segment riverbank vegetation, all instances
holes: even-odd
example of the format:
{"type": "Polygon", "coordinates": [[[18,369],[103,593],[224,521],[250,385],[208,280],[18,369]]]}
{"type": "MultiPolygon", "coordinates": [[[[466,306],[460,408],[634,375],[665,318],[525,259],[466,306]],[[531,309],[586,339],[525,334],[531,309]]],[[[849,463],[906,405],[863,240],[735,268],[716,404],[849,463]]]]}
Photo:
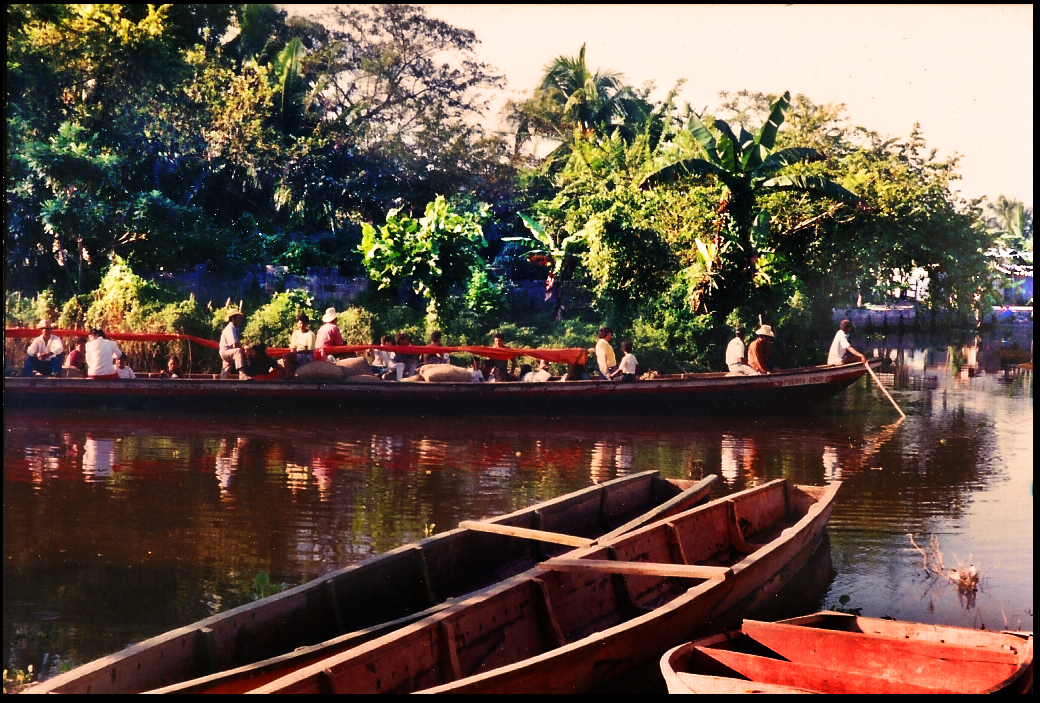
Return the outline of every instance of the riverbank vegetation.
{"type": "MultiPolygon", "coordinates": [[[[841,104],[818,105],[802,94],[723,93],[717,107],[699,112],[678,103],[679,85],[660,101],[625,83],[623,73],[589,66],[584,45],[575,56],[551,57],[530,98],[506,106],[510,134],[492,131],[485,99],[505,78],[479,59],[479,38],[410,6],[328,6],[319,17],[290,16],[272,5],[187,5],[8,5],[7,150],[5,324],[30,325],[45,315],[64,327],[101,326],[121,331],[178,332],[215,338],[228,305],[245,305],[248,337],[279,347],[287,342],[296,312],[307,310],[315,321],[329,304],[347,309],[346,301],[319,291],[273,290],[239,283],[245,274],[274,264],[297,276],[319,268],[370,282],[339,320],[348,341],[373,342],[379,334],[406,331],[417,341],[439,327],[449,344],[487,344],[492,331],[504,331],[514,346],[591,346],[599,325],[610,325],[619,339],[632,339],[642,366],[663,370],[718,370],[732,323],[771,324],[781,334],[781,365],[818,363],[833,309],[903,297],[917,271],[928,277],[927,309],[973,323],[1008,284],[985,252],[998,245],[1032,252],[1032,210],[1002,197],[992,206],[956,196],[957,158],[939,159],[919,127],[897,139],[856,125],[841,104]],[[199,301],[172,282],[201,269],[228,281],[226,297],[199,301]],[[536,136],[557,146],[543,158],[530,149],[536,136]]],[[[136,351],[146,367],[180,348],[153,345],[136,351]]],[[[212,362],[200,351],[195,367],[212,362]]]]}

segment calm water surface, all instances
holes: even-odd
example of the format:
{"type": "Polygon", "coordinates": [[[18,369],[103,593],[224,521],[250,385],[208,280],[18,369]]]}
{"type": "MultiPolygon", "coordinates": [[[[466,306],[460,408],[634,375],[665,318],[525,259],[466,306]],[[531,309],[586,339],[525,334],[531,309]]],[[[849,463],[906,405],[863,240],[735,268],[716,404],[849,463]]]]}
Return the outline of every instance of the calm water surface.
{"type": "Polygon", "coordinates": [[[39,413],[6,408],[4,424],[4,669],[34,669],[45,677],[159,633],[241,604],[282,584],[295,585],[471,518],[502,513],[624,474],[654,469],[667,476],[691,478],[721,474],[715,497],[783,476],[799,483],[845,482],[829,527],[829,546],[763,616],[791,616],[839,604],[842,598],[866,615],[992,629],[1033,627],[1033,373],[1007,366],[1013,341],[1031,357],[1031,327],[1025,337],[922,349],[894,338],[872,343],[879,353],[898,360],[897,372],[880,376],[908,416],[904,422],[867,378],[833,402],[792,416],[768,418],[405,418],[363,416],[337,419],[225,417],[159,414],[39,413]],[[947,567],[974,565],[981,577],[978,590],[967,594],[945,579],[926,573],[908,535],[926,550],[933,535],[947,567]]]}

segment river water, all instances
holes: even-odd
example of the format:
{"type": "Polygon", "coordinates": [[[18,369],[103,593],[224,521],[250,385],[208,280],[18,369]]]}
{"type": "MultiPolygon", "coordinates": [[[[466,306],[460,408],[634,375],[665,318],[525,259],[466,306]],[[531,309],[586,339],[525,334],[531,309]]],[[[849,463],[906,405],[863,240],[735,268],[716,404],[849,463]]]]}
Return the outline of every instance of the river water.
{"type": "Polygon", "coordinates": [[[671,478],[720,474],[713,498],[782,476],[800,484],[844,481],[829,528],[829,545],[762,617],[794,616],[829,607],[858,608],[865,615],[979,628],[1033,628],[1033,373],[1010,363],[1032,359],[1032,326],[1010,336],[927,348],[897,337],[864,344],[870,352],[894,358],[896,371],[880,377],[908,418],[898,423],[899,415],[868,377],[833,401],[778,417],[748,418],[419,418],[363,415],[346,418],[224,416],[24,411],[4,407],[3,667],[45,677],[289,585],[295,585],[469,519],[502,513],[625,474],[654,469],[671,478]],[[977,589],[965,589],[925,568],[923,552],[949,569],[975,567],[977,589]]]}

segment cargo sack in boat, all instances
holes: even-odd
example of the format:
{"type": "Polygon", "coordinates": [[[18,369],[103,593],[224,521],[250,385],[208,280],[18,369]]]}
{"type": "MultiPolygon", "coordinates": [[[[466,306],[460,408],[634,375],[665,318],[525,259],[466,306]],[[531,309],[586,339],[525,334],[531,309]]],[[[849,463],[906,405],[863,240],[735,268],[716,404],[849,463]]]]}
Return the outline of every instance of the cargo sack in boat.
{"type": "Polygon", "coordinates": [[[343,377],[362,376],[369,376],[373,375],[371,368],[367,361],[364,358],[356,357],[336,361],[335,365],[341,368],[343,372],[343,377]]]}
{"type": "Polygon", "coordinates": [[[325,361],[313,361],[299,367],[296,371],[295,378],[303,380],[341,380],[344,375],[344,369],[331,362],[325,361]]]}
{"type": "Polygon", "coordinates": [[[425,381],[434,383],[453,382],[472,382],[472,375],[469,369],[446,364],[426,365],[419,370],[425,381]]]}

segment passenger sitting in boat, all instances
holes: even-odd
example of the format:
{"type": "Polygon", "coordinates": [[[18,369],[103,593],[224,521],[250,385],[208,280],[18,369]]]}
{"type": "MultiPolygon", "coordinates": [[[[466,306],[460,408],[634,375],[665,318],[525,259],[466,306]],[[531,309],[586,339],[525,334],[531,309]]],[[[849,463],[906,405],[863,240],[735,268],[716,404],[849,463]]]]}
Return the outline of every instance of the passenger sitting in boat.
{"type": "MultiPolygon", "coordinates": [[[[374,362],[372,366],[373,373],[385,379],[391,379],[402,380],[404,369],[404,364],[393,361],[392,357],[393,353],[378,349],[373,350],[374,362]]],[[[388,335],[381,336],[380,346],[394,346],[394,339],[388,335]]]]}
{"type": "MultiPolygon", "coordinates": [[[[487,380],[482,368],[481,360],[475,356],[471,360],[471,376],[472,382],[483,382],[487,380]]],[[[487,361],[488,368],[490,371],[490,364],[487,361]]]]}
{"type": "Polygon", "coordinates": [[[314,360],[315,341],[316,339],[314,331],[309,328],[309,318],[305,312],[301,312],[296,316],[297,328],[292,333],[289,346],[291,353],[285,358],[293,357],[296,367],[314,360]]]}
{"type": "Polygon", "coordinates": [[[244,372],[247,378],[258,380],[269,380],[282,378],[284,374],[282,368],[268,356],[266,344],[261,342],[246,347],[245,353],[246,361],[244,372]]]}
{"type": "MultiPolygon", "coordinates": [[[[510,361],[505,359],[491,359],[494,373],[488,376],[488,380],[505,381],[514,381],[518,380],[517,376],[513,373],[516,369],[516,361],[515,358],[510,361]]],[[[504,334],[500,332],[493,335],[493,342],[492,346],[495,348],[508,348],[505,342],[504,334]]]]}
{"type": "Polygon", "coordinates": [[[240,328],[244,319],[242,312],[238,308],[227,311],[226,318],[228,323],[223,330],[219,340],[218,353],[223,363],[220,378],[227,379],[230,373],[233,364],[241,379],[244,375],[242,370],[246,363],[240,339],[240,328]]]}
{"type": "Polygon", "coordinates": [[[852,347],[848,339],[848,335],[852,330],[852,323],[848,318],[841,320],[838,332],[834,336],[829,352],[827,364],[832,365],[839,365],[851,363],[857,360],[866,363],[866,357],[852,347]]]}
{"type": "Polygon", "coordinates": [[[33,340],[27,350],[27,356],[24,366],[24,376],[31,376],[35,374],[46,376],[55,376],[59,375],[64,355],[64,348],[60,339],[52,334],[52,326],[49,320],[42,318],[36,327],[41,330],[41,335],[33,340]]]}
{"type": "Polygon", "coordinates": [[[575,363],[568,364],[568,369],[563,381],[574,381],[589,380],[588,375],[583,366],[575,363]]]}
{"type": "Polygon", "coordinates": [[[538,360],[536,368],[529,373],[521,376],[521,380],[528,382],[546,382],[550,381],[552,376],[551,371],[551,364],[545,359],[538,360]]]}
{"type": "Polygon", "coordinates": [[[533,367],[529,364],[521,364],[518,376],[521,382],[533,382],[533,379],[531,377],[533,374],[533,367]]]}
{"type": "Polygon", "coordinates": [[[335,361],[335,357],[326,355],[324,348],[328,346],[344,346],[344,342],[340,331],[337,324],[338,314],[334,307],[328,307],[322,318],[323,324],[321,328],[317,332],[314,344],[315,354],[315,358],[335,361]]]}
{"type": "MultiPolygon", "coordinates": [[[[437,354],[439,353],[431,353],[423,355],[423,364],[439,364],[450,363],[450,359],[447,353],[437,354]]],[[[441,343],[442,336],[440,331],[436,330],[431,332],[429,346],[440,347],[444,345],[441,343]]]]}
{"type": "Polygon", "coordinates": [[[85,349],[85,355],[89,378],[94,379],[115,379],[119,378],[113,359],[123,356],[122,352],[114,341],[108,340],[103,331],[97,327],[90,331],[85,349]]]}
{"type": "Polygon", "coordinates": [[[175,354],[170,354],[167,360],[166,368],[159,373],[161,378],[177,379],[181,378],[182,372],[179,359],[175,354]]]}
{"type": "Polygon", "coordinates": [[[637,380],[637,373],[638,363],[636,358],[632,352],[633,345],[631,341],[624,341],[621,346],[624,355],[616,370],[610,377],[611,380],[619,379],[622,381],[628,382],[637,380]]]}
{"type": "Polygon", "coordinates": [[[599,377],[602,381],[610,378],[617,368],[615,354],[610,344],[612,337],[612,330],[607,327],[601,327],[598,332],[598,340],[595,347],[599,377]]]}
{"type": "Polygon", "coordinates": [[[67,377],[85,376],[86,372],[86,359],[85,354],[86,338],[78,338],[73,349],[70,353],[66,360],[65,367],[67,377]]]}
{"type": "MultiPolygon", "coordinates": [[[[410,377],[415,375],[418,364],[418,356],[414,354],[407,354],[395,352],[391,354],[391,360],[395,363],[399,363],[403,365],[403,370],[399,377],[410,377]]],[[[405,333],[400,333],[396,335],[395,346],[411,346],[411,342],[409,336],[405,333]]]]}
{"type": "Polygon", "coordinates": [[[120,379],[132,379],[136,378],[134,371],[128,364],[128,356],[124,353],[122,356],[118,357],[115,363],[116,367],[116,373],[120,379]]]}
{"type": "Polygon", "coordinates": [[[745,347],[743,337],[745,330],[741,324],[734,327],[735,336],[728,344],[725,358],[728,370],[731,375],[758,375],[758,372],[747,363],[745,347]]]}
{"type": "Polygon", "coordinates": [[[771,345],[771,340],[775,337],[769,325],[762,325],[755,333],[756,337],[748,349],[748,356],[751,367],[755,370],[762,374],[774,373],[780,370],[772,364],[771,359],[772,352],[771,345]]]}

